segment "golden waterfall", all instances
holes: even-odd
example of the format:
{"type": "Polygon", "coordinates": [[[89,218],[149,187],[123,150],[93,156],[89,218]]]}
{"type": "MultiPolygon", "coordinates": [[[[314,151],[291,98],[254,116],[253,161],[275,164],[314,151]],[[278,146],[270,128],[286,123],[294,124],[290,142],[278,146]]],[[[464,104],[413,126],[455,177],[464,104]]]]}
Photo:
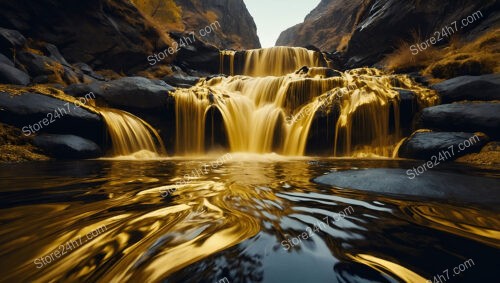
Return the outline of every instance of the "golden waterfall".
{"type": "MultiPolygon", "coordinates": [[[[317,53],[301,48],[277,47],[268,49],[246,51],[245,58],[244,75],[221,77],[201,81],[195,86],[189,89],[179,89],[175,92],[177,125],[176,153],[183,155],[188,153],[199,154],[204,153],[205,126],[208,110],[215,106],[222,118],[231,152],[276,153],[292,156],[304,156],[311,126],[316,116],[320,111],[325,115],[336,115],[336,123],[328,126],[330,131],[336,134],[331,146],[331,154],[335,156],[366,156],[373,155],[390,157],[395,146],[401,139],[399,132],[399,106],[400,98],[397,89],[414,91],[421,105],[433,105],[438,99],[436,93],[418,85],[407,76],[386,74],[379,70],[367,68],[356,69],[345,72],[339,72],[323,67],[315,67],[292,72],[305,65],[315,66],[319,64],[317,53]],[[395,123],[395,130],[390,130],[390,119],[395,123]]],[[[234,63],[234,52],[222,52],[221,63],[225,56],[232,56],[231,63],[234,63]]]]}
{"type": "MultiPolygon", "coordinates": [[[[257,77],[266,76],[279,76],[293,72],[302,66],[315,67],[321,67],[325,64],[322,64],[320,59],[321,53],[303,48],[295,47],[285,47],[282,46],[270,48],[249,50],[244,51],[244,67],[242,71],[242,75],[257,77]]],[[[224,66],[227,60],[229,63],[229,73],[231,76],[235,74],[235,69],[234,64],[236,51],[221,51],[220,56],[220,73],[225,73],[224,66]]]]}
{"type": "Polygon", "coordinates": [[[127,112],[115,109],[97,108],[107,125],[108,131],[112,144],[112,154],[116,156],[122,156],[134,154],[134,153],[147,151],[147,154],[142,154],[151,157],[166,153],[164,147],[162,140],[154,128],[141,119],[127,112]]]}

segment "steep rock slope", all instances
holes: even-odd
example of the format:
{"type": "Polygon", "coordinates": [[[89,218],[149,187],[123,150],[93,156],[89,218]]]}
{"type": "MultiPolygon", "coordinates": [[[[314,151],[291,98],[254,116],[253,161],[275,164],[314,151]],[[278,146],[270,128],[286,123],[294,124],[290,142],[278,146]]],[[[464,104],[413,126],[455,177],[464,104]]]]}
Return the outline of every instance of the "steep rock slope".
{"type": "Polygon", "coordinates": [[[205,42],[210,43],[220,48],[229,49],[252,49],[261,47],[257,32],[256,24],[247,9],[245,3],[241,0],[175,0],[182,10],[182,17],[185,27],[185,31],[198,33],[200,29],[203,29],[218,20],[220,26],[212,25],[213,32],[201,38],[205,42]]]}
{"type": "Polygon", "coordinates": [[[384,55],[394,50],[401,41],[413,41],[424,40],[432,36],[434,32],[451,25],[455,21],[459,21],[479,11],[483,14],[473,23],[461,29],[459,23],[458,34],[468,40],[473,40],[487,30],[498,25],[499,16],[497,12],[500,5],[499,1],[493,0],[476,1],[472,0],[443,1],[439,0],[412,0],[408,1],[386,0],[323,0],[305,19],[303,23],[295,26],[283,32],[277,41],[277,45],[289,45],[300,46],[313,45],[325,51],[345,51],[346,58],[350,58],[349,67],[355,66],[370,65],[380,61],[384,55]]]}

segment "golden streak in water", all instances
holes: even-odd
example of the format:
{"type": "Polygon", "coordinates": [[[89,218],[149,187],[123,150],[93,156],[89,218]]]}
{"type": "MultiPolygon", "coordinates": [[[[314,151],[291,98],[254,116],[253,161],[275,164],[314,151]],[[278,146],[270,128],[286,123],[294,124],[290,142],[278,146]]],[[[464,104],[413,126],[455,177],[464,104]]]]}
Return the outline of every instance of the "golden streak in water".
{"type": "Polygon", "coordinates": [[[386,260],[370,255],[365,254],[349,255],[348,256],[358,263],[364,264],[381,272],[386,273],[392,274],[400,278],[405,282],[414,283],[420,283],[427,282],[425,278],[414,272],[396,263],[386,260]]]}

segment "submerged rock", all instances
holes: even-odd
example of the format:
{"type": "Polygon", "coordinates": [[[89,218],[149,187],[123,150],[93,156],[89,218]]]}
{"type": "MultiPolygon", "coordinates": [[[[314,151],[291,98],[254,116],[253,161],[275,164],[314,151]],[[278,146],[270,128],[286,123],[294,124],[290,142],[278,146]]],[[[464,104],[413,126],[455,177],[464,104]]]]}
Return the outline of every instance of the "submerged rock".
{"type": "Polygon", "coordinates": [[[427,128],[435,130],[457,132],[482,132],[494,139],[500,138],[500,103],[496,102],[465,102],[463,103],[457,103],[440,105],[427,108],[423,110],[420,122],[423,128],[427,128]]]}
{"type": "Polygon", "coordinates": [[[101,150],[99,146],[92,141],[73,135],[65,135],[43,134],[34,138],[34,144],[52,157],[63,159],[78,159],[95,158],[101,156],[101,150]]]}
{"type": "Polygon", "coordinates": [[[378,194],[385,194],[403,197],[418,197],[420,200],[422,197],[442,200],[447,202],[452,201],[467,203],[473,203],[495,205],[500,205],[500,195],[498,192],[499,186],[498,179],[435,171],[431,170],[424,173],[411,179],[411,170],[399,169],[380,168],[376,169],[352,170],[333,172],[326,175],[315,178],[313,181],[317,183],[346,189],[350,189],[378,194]]]}
{"type": "Polygon", "coordinates": [[[405,141],[400,148],[398,154],[399,157],[429,160],[434,156],[438,158],[444,154],[446,161],[450,161],[466,154],[479,151],[488,141],[488,137],[480,133],[446,132],[416,132],[405,141]]]}
{"type": "Polygon", "coordinates": [[[0,83],[7,84],[22,85],[27,86],[30,82],[30,77],[24,72],[14,67],[0,62],[0,83]]]}
{"type": "Polygon", "coordinates": [[[500,99],[500,74],[489,74],[491,75],[475,76],[464,76],[458,77],[433,85],[432,88],[440,93],[442,103],[449,103],[464,100],[487,101],[500,99]]]}

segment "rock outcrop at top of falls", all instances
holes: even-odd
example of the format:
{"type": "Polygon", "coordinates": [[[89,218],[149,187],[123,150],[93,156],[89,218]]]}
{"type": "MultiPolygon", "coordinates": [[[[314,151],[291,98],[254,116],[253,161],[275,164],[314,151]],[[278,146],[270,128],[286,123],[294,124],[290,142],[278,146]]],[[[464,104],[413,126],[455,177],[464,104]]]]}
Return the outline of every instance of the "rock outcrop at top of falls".
{"type": "Polygon", "coordinates": [[[482,17],[472,24],[461,29],[459,23],[458,31],[460,37],[469,40],[473,40],[483,32],[498,25],[499,14],[492,13],[499,10],[498,2],[494,0],[477,1],[473,0],[445,1],[434,0],[430,1],[366,0],[322,0],[318,6],[305,18],[304,22],[285,30],[280,36],[276,45],[297,46],[304,46],[313,45],[325,51],[345,51],[345,57],[350,59],[348,66],[352,67],[376,64],[387,54],[392,52],[403,41],[417,41],[414,35],[418,34],[424,41],[437,31],[478,11],[482,13],[482,17]]]}
{"type": "MultiPolygon", "coordinates": [[[[169,37],[168,32],[196,32],[199,41],[205,41],[221,48],[253,48],[260,47],[254,22],[242,0],[236,1],[203,1],[177,0],[179,7],[175,6],[183,12],[180,18],[174,18],[174,23],[162,25],[144,11],[140,10],[130,0],[104,0],[70,1],[47,0],[31,1],[27,0],[11,1],[1,0],[0,5],[0,27],[18,31],[28,38],[53,44],[59,48],[63,56],[71,63],[84,62],[96,69],[109,69],[130,74],[143,70],[148,66],[147,57],[174,45],[175,38],[169,37]],[[207,36],[199,36],[199,31],[217,20],[221,25],[207,36]]],[[[0,42],[1,53],[9,53],[9,43],[0,42]]],[[[22,41],[18,46],[25,45],[22,41]]]]}

